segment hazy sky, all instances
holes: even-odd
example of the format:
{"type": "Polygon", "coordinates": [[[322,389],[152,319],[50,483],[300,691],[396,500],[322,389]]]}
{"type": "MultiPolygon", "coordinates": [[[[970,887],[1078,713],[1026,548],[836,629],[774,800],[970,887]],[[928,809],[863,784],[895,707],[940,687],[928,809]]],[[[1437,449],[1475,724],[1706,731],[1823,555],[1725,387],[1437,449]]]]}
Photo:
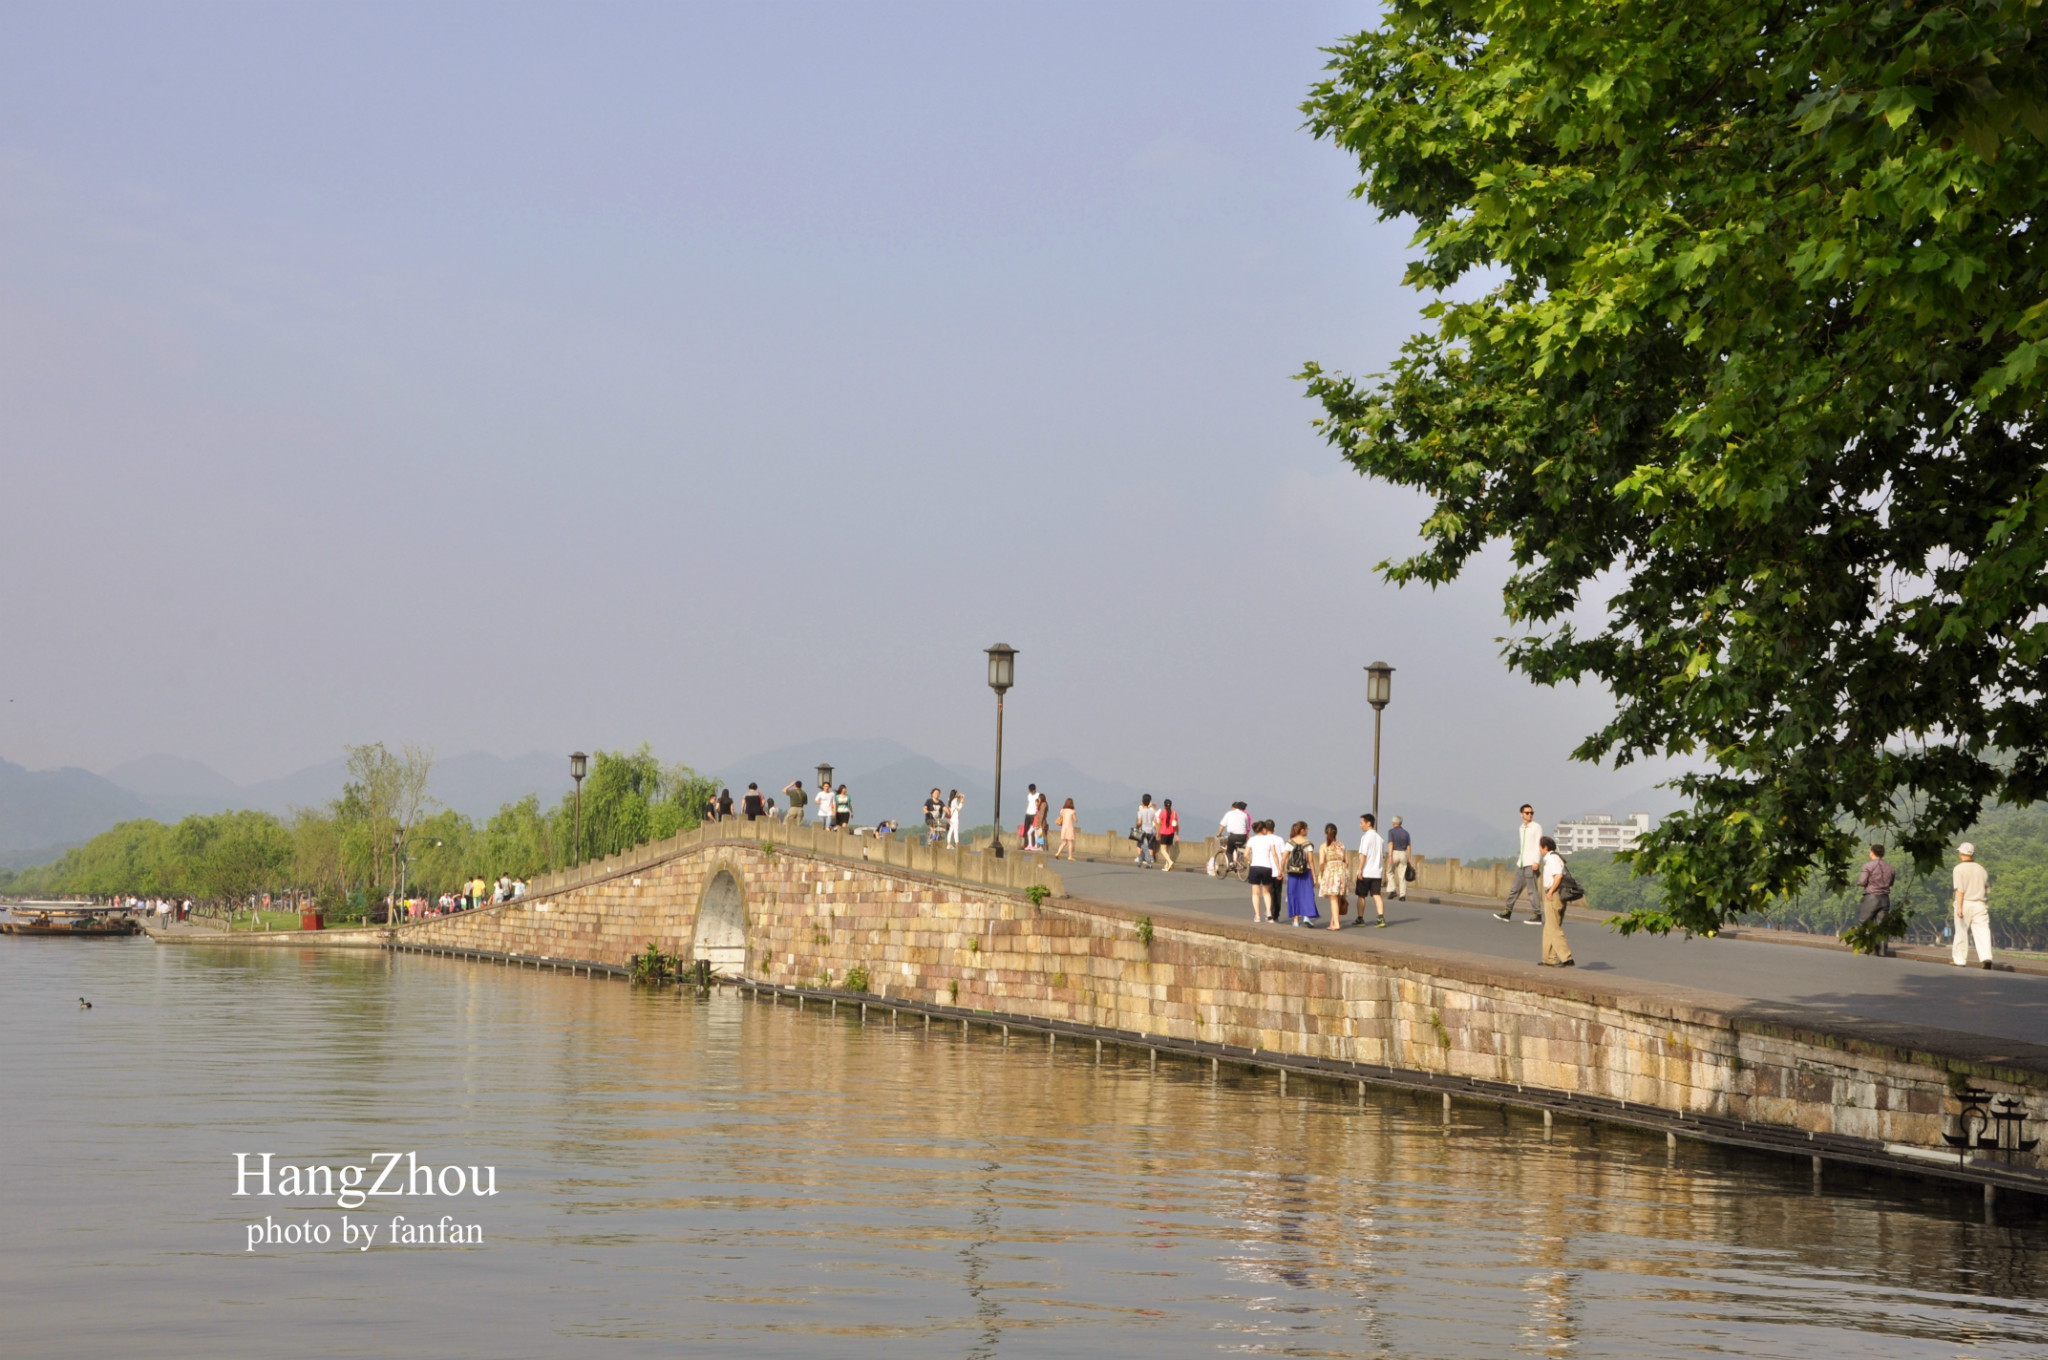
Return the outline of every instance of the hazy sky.
{"type": "Polygon", "coordinates": [[[1521,801],[1592,805],[1663,776],[1568,766],[1564,754],[1605,712],[1599,693],[1534,691],[1498,663],[1500,566],[1438,594],[1380,586],[1369,567],[1412,542],[1420,502],[1348,472],[1315,437],[1295,373],[1308,358],[1355,371],[1381,367],[1415,323],[1418,300],[1399,286],[1408,232],[1347,197],[1355,169],[1298,127],[1323,46],[1372,21],[1360,4],[177,6],[7,6],[0,21],[0,449],[7,503],[0,757],[101,769],[157,750],[199,759],[240,780],[273,776],[368,739],[510,753],[637,744],[704,766],[821,735],[892,737],[944,761],[989,762],[994,710],[981,649],[1000,639],[1021,649],[1007,735],[1012,758],[1062,756],[1103,777],[1353,797],[1371,756],[1361,665],[1381,657],[1398,667],[1385,747],[1388,795],[1485,812],[1521,801]]]}

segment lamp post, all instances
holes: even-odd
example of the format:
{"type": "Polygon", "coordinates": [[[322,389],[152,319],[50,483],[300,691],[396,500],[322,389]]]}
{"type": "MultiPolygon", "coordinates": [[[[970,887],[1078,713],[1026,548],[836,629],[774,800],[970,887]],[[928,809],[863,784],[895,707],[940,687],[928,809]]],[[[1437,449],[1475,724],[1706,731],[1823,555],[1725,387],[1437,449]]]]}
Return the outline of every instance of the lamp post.
{"type": "Polygon", "coordinates": [[[1375,831],[1380,828],[1379,801],[1381,726],[1384,709],[1390,701],[1391,679],[1394,669],[1383,661],[1377,661],[1365,667],[1367,675],[1367,698],[1375,713],[1375,728],[1372,791],[1372,812],[1375,831]]]}
{"type": "Polygon", "coordinates": [[[398,921],[395,914],[397,902],[402,899],[404,888],[404,833],[402,827],[393,827],[393,849],[395,864],[400,870],[401,880],[392,899],[387,923],[395,925],[398,921]]]}
{"type": "MultiPolygon", "coordinates": [[[[829,793],[833,787],[832,783],[834,768],[831,764],[822,762],[816,766],[816,776],[819,788],[829,793]]],[[[833,819],[830,811],[835,805],[828,795],[825,805],[826,809],[824,827],[829,831],[833,819]]]]}
{"type": "Polygon", "coordinates": [[[1006,644],[999,643],[987,649],[988,663],[988,681],[997,698],[997,720],[992,853],[997,858],[1004,857],[1001,835],[1000,801],[1002,773],[1002,742],[1005,693],[1014,683],[1014,657],[1017,651],[1006,644]]]}
{"type": "Polygon", "coordinates": [[[579,751],[570,755],[571,774],[575,785],[573,823],[572,867],[580,866],[580,787],[587,771],[587,754],[579,751]]]}
{"type": "MultiPolygon", "coordinates": [[[[409,890],[409,871],[410,857],[407,852],[413,839],[420,839],[420,837],[407,837],[400,841],[401,831],[394,831],[394,840],[398,842],[398,851],[401,873],[401,882],[399,896],[401,902],[405,901],[409,890]]],[[[443,847],[446,843],[438,838],[427,837],[426,843],[435,847],[443,847]]]]}

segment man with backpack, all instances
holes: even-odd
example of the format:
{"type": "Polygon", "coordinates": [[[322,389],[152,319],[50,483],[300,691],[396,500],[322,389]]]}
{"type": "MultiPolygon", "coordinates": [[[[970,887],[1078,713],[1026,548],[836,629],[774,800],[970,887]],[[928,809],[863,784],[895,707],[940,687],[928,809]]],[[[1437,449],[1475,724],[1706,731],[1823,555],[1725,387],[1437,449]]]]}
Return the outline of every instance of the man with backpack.
{"type": "Polygon", "coordinates": [[[1540,838],[1541,857],[1538,866],[1542,918],[1542,966],[1575,967],[1575,962],[1562,927],[1562,920],[1567,901],[1582,897],[1583,893],[1569,873],[1552,837],[1545,835],[1540,838]]]}

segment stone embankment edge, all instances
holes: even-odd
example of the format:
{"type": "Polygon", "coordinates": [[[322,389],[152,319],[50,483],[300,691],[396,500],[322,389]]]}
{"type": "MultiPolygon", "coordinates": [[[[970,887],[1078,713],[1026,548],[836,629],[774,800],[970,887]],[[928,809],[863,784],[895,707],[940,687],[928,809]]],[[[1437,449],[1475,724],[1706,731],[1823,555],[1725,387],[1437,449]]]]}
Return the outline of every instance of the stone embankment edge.
{"type": "Polygon", "coordinates": [[[1507,987],[1560,1000],[1612,1006],[1653,1018],[1750,1033],[1888,1061],[1910,1062],[2048,1090],[2048,1045],[1890,1022],[1834,1020],[1810,1009],[1775,1005],[1708,991],[1573,975],[1570,981],[1556,972],[1464,952],[1341,934],[1337,940],[1322,939],[1314,932],[1278,935],[1206,915],[1071,897],[1047,903],[1045,909],[1079,910],[1132,923],[1151,918],[1154,925],[1338,960],[1368,958],[1384,967],[1471,985],[1507,987]]]}
{"type": "MultiPolygon", "coordinates": [[[[1362,1095],[1367,1087],[1442,1094],[1447,1117],[1456,1099],[1500,1109],[1515,1108],[1544,1113],[1546,1126],[1558,1115],[1664,1133],[1671,1147],[1681,1136],[1694,1141],[1811,1160],[1816,1172],[1829,1160],[1891,1174],[1983,1186],[1988,1204],[1997,1189],[2048,1198],[2042,1178],[1989,1162],[1948,1165],[1946,1159],[1901,1155],[1871,1140],[1808,1132],[1633,1103],[1622,1100],[1406,1068],[1346,1062],[1096,1026],[1024,1014],[978,1010],[836,990],[790,986],[740,979],[718,980],[751,996],[816,1001],[859,1008],[863,1024],[870,1008],[1002,1031],[1006,1041],[1011,1030],[1046,1034],[1050,1043],[1063,1036],[1149,1052],[1155,1062],[1160,1052],[1284,1074],[1290,1073],[1330,1082],[1356,1082],[1362,1095]]],[[[461,954],[461,950],[435,949],[428,952],[461,954]]]]}

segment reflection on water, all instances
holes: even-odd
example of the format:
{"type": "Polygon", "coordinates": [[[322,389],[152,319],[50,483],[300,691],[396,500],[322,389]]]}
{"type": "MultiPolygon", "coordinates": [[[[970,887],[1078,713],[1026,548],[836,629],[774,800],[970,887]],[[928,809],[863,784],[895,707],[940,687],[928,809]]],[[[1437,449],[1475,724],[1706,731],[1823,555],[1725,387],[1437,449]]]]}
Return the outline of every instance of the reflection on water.
{"type": "Polygon", "coordinates": [[[2040,1227],[1985,1219],[1968,1196],[1834,1176],[1818,1189],[1803,1164],[1736,1156],[1616,1130],[1461,1108],[1342,1087],[1235,1074],[1062,1044],[840,1015],[414,956],[158,948],[145,942],[9,941],[0,946],[0,1134],[7,1150],[0,1353],[11,1355],[840,1355],[961,1356],[1271,1354],[1324,1356],[2037,1355],[2048,1339],[2040,1227]],[[497,1165],[496,1200],[382,1202],[373,1219],[451,1211],[484,1227],[482,1248],[245,1248],[244,1224],[265,1216],[340,1224],[334,1203],[234,1200],[233,1151],[336,1164],[415,1148],[423,1162],[497,1165]]]}

